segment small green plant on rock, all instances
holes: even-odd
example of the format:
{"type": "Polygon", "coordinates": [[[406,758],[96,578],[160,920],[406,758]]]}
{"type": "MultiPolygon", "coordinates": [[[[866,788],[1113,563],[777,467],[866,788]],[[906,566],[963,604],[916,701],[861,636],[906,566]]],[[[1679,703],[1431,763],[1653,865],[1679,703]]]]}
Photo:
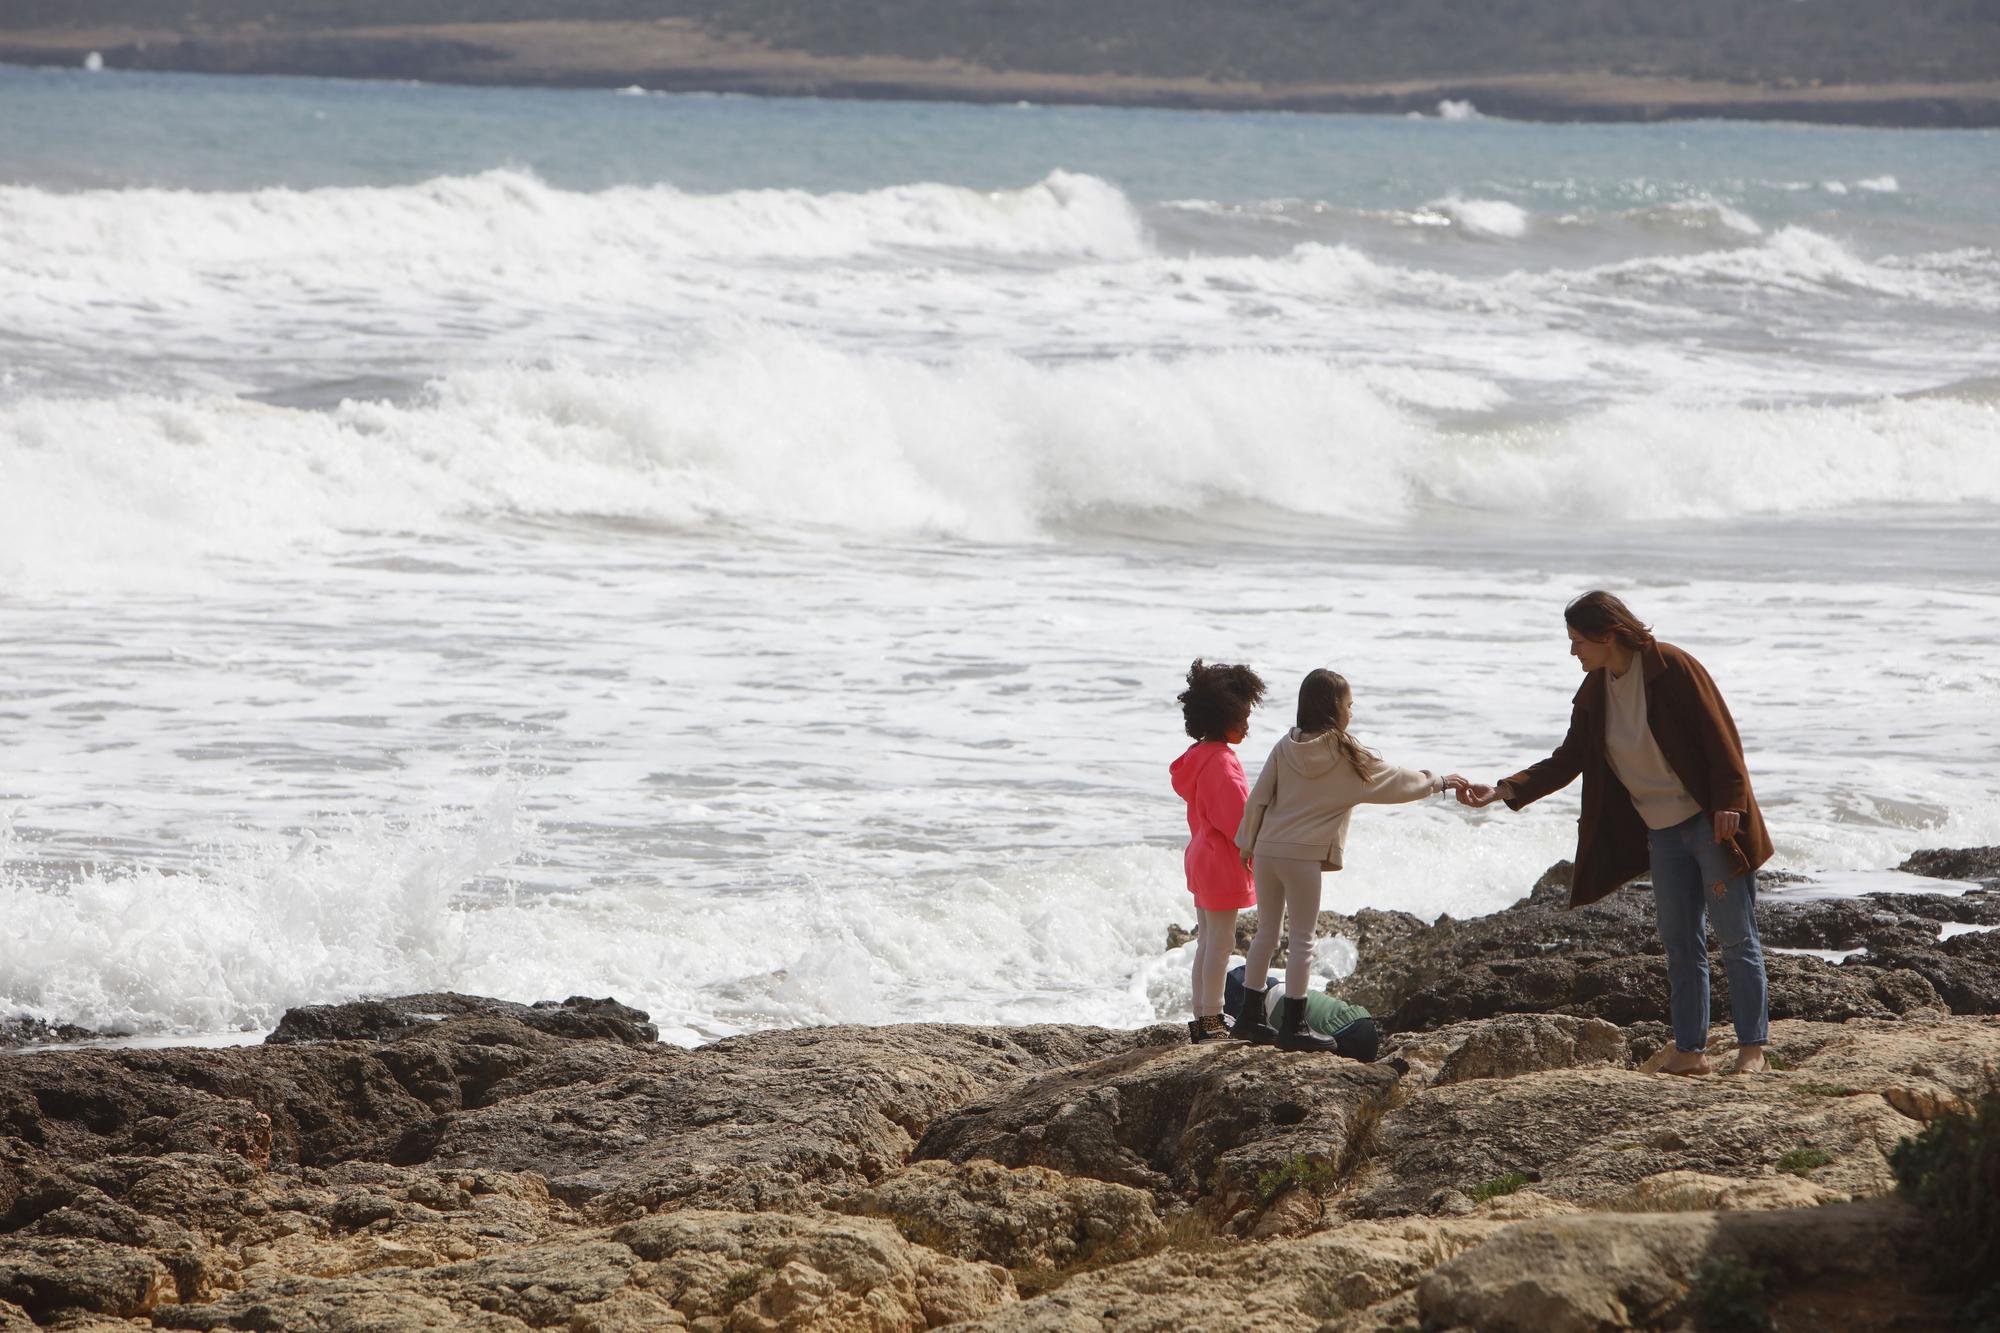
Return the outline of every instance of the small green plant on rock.
{"type": "Polygon", "coordinates": [[[1856,1089],[1843,1085],[1814,1082],[1803,1082],[1793,1086],[1792,1091],[1797,1095],[1811,1097],[1838,1098],[1856,1095],[1856,1089]]]}
{"type": "Polygon", "coordinates": [[[1529,1183],[1529,1176],[1517,1171],[1511,1171],[1487,1181],[1476,1188],[1470,1196],[1475,1204],[1513,1193],[1529,1183]]]}
{"type": "Polygon", "coordinates": [[[1695,1273],[1690,1293],[1690,1304],[1698,1333],[1767,1333],[1774,1327],[1768,1311],[1767,1272],[1733,1256],[1717,1256],[1705,1260],[1695,1273]]]}
{"type": "Polygon", "coordinates": [[[1332,1166],[1323,1159],[1303,1155],[1289,1158],[1278,1166],[1260,1173],[1257,1182],[1257,1193],[1261,1204],[1268,1204],[1287,1191],[1296,1188],[1319,1192],[1333,1183],[1335,1173],[1332,1166]]]}
{"type": "Polygon", "coordinates": [[[1787,1152],[1779,1158],[1775,1168],[1780,1172],[1803,1177],[1815,1170],[1830,1164],[1833,1160],[1832,1155],[1818,1148],[1797,1148],[1787,1152]]]}

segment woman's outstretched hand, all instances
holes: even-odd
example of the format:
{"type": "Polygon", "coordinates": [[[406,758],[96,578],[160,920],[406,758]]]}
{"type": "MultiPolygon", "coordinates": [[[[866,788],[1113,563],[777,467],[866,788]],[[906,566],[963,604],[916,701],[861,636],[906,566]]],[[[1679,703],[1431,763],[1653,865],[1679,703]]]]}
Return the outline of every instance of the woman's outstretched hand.
{"type": "Polygon", "coordinates": [[[1451,791],[1460,795],[1461,799],[1464,791],[1470,786],[1469,780],[1460,775],[1454,774],[1449,774],[1440,779],[1440,792],[1451,791]]]}

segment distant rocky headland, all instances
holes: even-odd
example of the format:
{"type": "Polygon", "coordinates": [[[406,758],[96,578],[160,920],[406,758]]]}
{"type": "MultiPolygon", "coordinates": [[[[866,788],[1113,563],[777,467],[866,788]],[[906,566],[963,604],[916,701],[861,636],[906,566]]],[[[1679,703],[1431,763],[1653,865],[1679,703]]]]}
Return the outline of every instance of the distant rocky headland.
{"type": "Polygon", "coordinates": [[[1815,0],[1810,4],[1709,0],[1697,5],[1632,0],[1469,6],[1442,0],[1296,0],[1217,5],[1210,0],[1009,0],[592,0],[556,5],[546,0],[308,0],[279,7],[262,0],[16,0],[0,10],[0,62],[78,65],[95,53],[110,68],[409,79],[450,82],[844,97],[1433,114],[1446,101],[1521,119],[1631,121],[1715,117],[1907,126],[2000,125],[2000,7],[1954,0],[1815,0]]]}
{"type": "MultiPolygon", "coordinates": [[[[443,993],[292,1010],[262,1046],[235,1049],[23,1050],[0,1056],[0,1329],[568,1330],[1001,1330],[1042,1333],[1255,1329],[1263,1333],[1816,1327],[1858,1331],[1961,1326],[1945,1260],[1991,1252],[1995,1201],[1976,1189],[1946,1244],[1934,1229],[1943,1213],[1908,1197],[1912,1168],[1987,1123],[1986,1172],[2000,1161],[2000,932],[1962,928],[2000,924],[2000,848],[1926,854],[1906,868],[1967,882],[1967,892],[1765,903],[1769,947],[1854,954],[1836,965],[1810,952],[1771,955],[1772,1074],[1676,1078],[1645,1071],[1666,1040],[1664,966],[1643,894],[1565,912],[1559,866],[1512,908],[1470,922],[1371,912],[1321,922],[1359,942],[1359,967],[1343,988],[1384,1017],[1385,1053],[1377,1064],[1228,1044],[1188,1047],[1177,1023],[1132,1031],[920,1025],[775,1030],[686,1050],[662,1045],[646,1015],[605,998],[523,1005],[443,993]]],[[[1956,1166],[1924,1177],[1960,1189],[1956,1166]]]]}

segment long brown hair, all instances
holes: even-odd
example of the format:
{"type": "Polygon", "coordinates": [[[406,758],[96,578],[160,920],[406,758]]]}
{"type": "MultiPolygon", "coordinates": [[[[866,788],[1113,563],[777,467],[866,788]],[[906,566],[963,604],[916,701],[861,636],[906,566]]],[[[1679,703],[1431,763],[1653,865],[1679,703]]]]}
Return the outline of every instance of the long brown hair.
{"type": "Polygon", "coordinates": [[[1352,691],[1344,677],[1328,669],[1320,668],[1309,673],[1301,684],[1296,718],[1299,731],[1304,738],[1328,733],[1342,755],[1360,776],[1366,778],[1372,775],[1380,758],[1361,746],[1347,733],[1352,711],[1352,691]]]}
{"type": "Polygon", "coordinates": [[[1579,634],[1595,640],[1614,637],[1628,650],[1645,650],[1655,643],[1651,629],[1640,620],[1620,598],[1607,591],[1593,590],[1580,595],[1568,604],[1564,613],[1565,622],[1579,634]]]}

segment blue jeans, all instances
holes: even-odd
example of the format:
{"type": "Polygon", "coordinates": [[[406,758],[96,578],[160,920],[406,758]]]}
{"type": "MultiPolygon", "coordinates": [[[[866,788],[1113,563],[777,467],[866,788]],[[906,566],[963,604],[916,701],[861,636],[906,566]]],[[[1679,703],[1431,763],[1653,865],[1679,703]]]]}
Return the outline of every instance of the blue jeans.
{"type": "Polygon", "coordinates": [[[1732,875],[1724,849],[1713,840],[1712,815],[1704,811],[1673,827],[1649,831],[1651,869],[1660,933],[1666,952],[1670,990],[1670,1014],[1676,1047],[1683,1052],[1700,1052],[1706,1048],[1710,1014],[1709,968],[1704,926],[1704,913],[1711,914],[1729,982],[1732,1014],[1739,1045],[1762,1045],[1768,1041],[1768,1000],[1765,967],[1754,917],[1755,874],[1732,875]],[[1719,883],[1724,887],[1720,895],[1711,890],[1719,883]]]}

